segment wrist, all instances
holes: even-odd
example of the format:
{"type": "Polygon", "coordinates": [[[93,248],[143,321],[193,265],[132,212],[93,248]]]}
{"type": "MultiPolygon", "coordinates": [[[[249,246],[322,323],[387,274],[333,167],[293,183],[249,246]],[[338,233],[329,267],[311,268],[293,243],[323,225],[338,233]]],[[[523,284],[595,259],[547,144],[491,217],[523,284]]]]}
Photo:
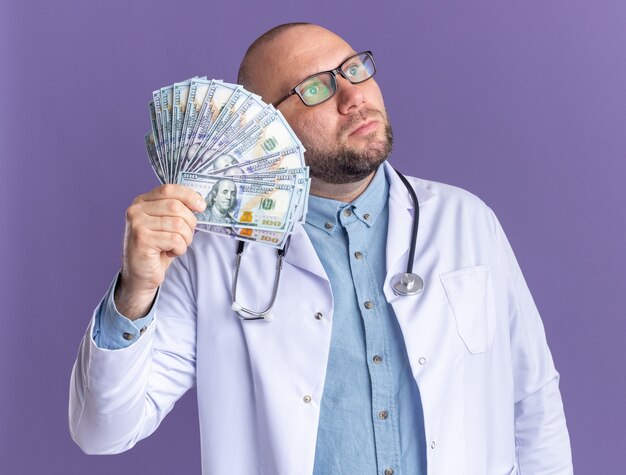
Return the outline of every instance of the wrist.
{"type": "Polygon", "coordinates": [[[150,311],[155,299],[159,287],[153,288],[138,288],[131,285],[128,278],[126,278],[122,270],[118,279],[114,292],[114,303],[117,310],[121,315],[131,320],[135,320],[146,316],[150,311]]]}

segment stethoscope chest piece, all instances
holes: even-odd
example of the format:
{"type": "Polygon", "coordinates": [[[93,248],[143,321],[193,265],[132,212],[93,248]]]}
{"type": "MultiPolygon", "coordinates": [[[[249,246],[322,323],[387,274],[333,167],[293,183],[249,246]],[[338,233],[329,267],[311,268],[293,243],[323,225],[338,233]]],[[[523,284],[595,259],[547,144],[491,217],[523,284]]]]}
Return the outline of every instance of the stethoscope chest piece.
{"type": "Polygon", "coordinates": [[[404,273],[399,273],[394,276],[391,281],[391,285],[393,290],[396,295],[405,296],[410,296],[418,294],[423,290],[424,284],[422,278],[416,274],[411,272],[402,272],[404,273]]]}

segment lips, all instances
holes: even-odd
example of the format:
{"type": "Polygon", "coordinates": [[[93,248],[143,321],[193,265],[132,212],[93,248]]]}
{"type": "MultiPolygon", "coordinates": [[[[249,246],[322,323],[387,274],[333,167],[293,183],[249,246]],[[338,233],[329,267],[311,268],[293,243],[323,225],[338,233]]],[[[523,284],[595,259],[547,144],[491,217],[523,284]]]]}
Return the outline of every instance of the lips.
{"type": "Polygon", "coordinates": [[[369,134],[371,132],[375,131],[378,127],[379,122],[373,119],[369,119],[357,125],[356,128],[349,133],[349,136],[360,136],[369,134]]]}

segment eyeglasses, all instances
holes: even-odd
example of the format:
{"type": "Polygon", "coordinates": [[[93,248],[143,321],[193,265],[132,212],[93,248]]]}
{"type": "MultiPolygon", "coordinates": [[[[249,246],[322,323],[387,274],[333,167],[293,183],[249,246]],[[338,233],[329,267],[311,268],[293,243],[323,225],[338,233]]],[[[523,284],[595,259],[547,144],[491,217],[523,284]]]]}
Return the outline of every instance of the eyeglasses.
{"type": "Polygon", "coordinates": [[[371,78],[376,71],[374,60],[371,51],[365,51],[354,55],[343,61],[336,69],[320,72],[308,77],[300,83],[285,96],[272,105],[276,107],[291,96],[295,94],[299,96],[303,103],[307,106],[311,107],[322,103],[332,98],[337,91],[337,82],[336,77],[338,73],[352,84],[359,84],[371,78]]]}

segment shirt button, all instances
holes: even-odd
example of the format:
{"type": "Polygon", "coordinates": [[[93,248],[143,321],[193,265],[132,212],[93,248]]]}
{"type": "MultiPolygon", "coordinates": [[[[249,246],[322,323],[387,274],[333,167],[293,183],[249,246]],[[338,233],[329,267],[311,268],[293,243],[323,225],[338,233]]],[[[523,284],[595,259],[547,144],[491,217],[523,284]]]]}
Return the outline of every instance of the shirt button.
{"type": "Polygon", "coordinates": [[[370,214],[367,213],[363,215],[363,217],[365,220],[369,220],[370,218],[370,214]]]}
{"type": "Polygon", "coordinates": [[[346,216],[347,217],[351,216],[352,212],[349,208],[346,208],[343,213],[345,217],[346,216]]]}
{"type": "Polygon", "coordinates": [[[378,364],[382,362],[383,358],[379,355],[375,355],[372,359],[374,363],[378,364]]]}
{"type": "Polygon", "coordinates": [[[355,258],[360,260],[361,259],[363,258],[363,254],[361,252],[357,251],[354,254],[355,258]]]}
{"type": "Polygon", "coordinates": [[[388,411],[382,410],[383,411],[379,411],[378,415],[379,419],[384,420],[386,420],[388,417],[389,416],[388,411]]]}
{"type": "Polygon", "coordinates": [[[368,300],[364,302],[364,307],[367,309],[372,309],[374,305],[372,304],[374,303],[368,300]]]}
{"type": "Polygon", "coordinates": [[[320,320],[323,318],[323,314],[320,312],[316,312],[314,315],[315,319],[320,320]]]}
{"type": "Polygon", "coordinates": [[[311,402],[312,399],[310,395],[305,395],[303,398],[303,402],[307,404],[311,402]]]}
{"type": "Polygon", "coordinates": [[[145,326],[143,326],[140,330],[140,335],[141,335],[146,331],[147,327],[145,326]]]}
{"type": "Polygon", "coordinates": [[[426,358],[422,357],[420,357],[418,361],[420,365],[425,365],[426,363],[426,358]]]}
{"type": "Polygon", "coordinates": [[[125,340],[129,341],[134,339],[134,334],[132,333],[124,332],[123,335],[122,335],[125,340]]]}
{"type": "Polygon", "coordinates": [[[384,475],[393,475],[394,471],[392,468],[386,468],[384,471],[384,475]]]}
{"type": "Polygon", "coordinates": [[[325,224],[325,228],[327,229],[331,229],[333,228],[333,224],[330,222],[326,222],[325,224]]]}
{"type": "Polygon", "coordinates": [[[431,444],[431,449],[435,449],[436,448],[436,444],[435,441],[432,441],[431,444]]]}

